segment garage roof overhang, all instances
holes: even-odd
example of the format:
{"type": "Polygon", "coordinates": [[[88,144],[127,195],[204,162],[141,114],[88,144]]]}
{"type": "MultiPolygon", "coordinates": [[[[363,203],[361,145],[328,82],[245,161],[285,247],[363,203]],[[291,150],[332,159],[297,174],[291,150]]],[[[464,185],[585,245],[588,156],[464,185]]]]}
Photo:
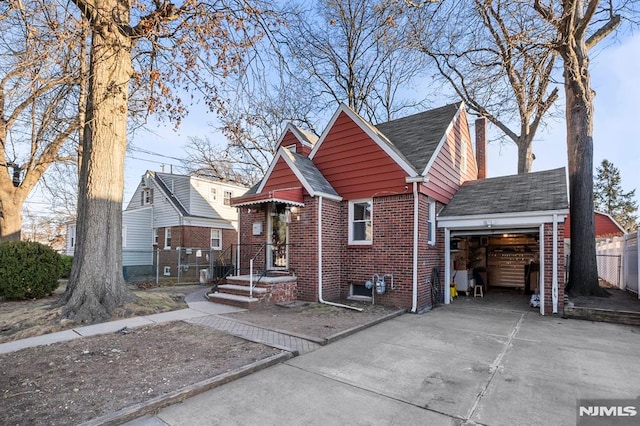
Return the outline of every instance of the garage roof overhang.
{"type": "Polygon", "coordinates": [[[467,231],[466,235],[483,235],[507,232],[526,232],[527,229],[538,228],[541,224],[554,222],[554,216],[557,223],[563,220],[569,212],[568,208],[559,210],[532,212],[517,212],[475,215],[455,216],[439,216],[437,220],[437,226],[440,228],[447,228],[452,231],[467,231]]]}

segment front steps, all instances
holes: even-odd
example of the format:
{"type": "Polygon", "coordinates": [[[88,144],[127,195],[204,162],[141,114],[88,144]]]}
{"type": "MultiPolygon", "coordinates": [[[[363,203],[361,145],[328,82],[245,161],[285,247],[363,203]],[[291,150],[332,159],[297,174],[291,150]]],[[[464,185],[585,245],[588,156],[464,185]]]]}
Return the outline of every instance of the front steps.
{"type": "Polygon", "coordinates": [[[286,275],[258,277],[254,275],[253,284],[253,291],[250,291],[250,278],[247,274],[243,276],[234,276],[226,278],[226,283],[217,286],[217,291],[206,295],[209,301],[246,309],[255,309],[268,304],[289,302],[296,300],[297,286],[297,277],[286,275]]]}

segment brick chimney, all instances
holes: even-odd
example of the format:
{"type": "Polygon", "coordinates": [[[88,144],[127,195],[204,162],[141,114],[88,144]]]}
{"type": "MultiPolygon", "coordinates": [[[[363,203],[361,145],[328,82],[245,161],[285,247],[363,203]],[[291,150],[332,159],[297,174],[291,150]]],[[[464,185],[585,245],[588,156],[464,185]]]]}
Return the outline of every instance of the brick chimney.
{"type": "Polygon", "coordinates": [[[487,147],[486,127],[487,119],[482,117],[475,120],[475,131],[476,159],[478,170],[477,179],[486,179],[487,159],[486,161],[487,147]]]}

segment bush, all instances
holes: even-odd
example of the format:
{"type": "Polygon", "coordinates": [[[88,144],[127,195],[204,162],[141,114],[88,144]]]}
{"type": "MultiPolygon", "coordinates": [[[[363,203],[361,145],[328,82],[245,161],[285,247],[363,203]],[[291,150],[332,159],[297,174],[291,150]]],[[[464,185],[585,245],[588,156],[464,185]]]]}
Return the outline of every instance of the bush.
{"type": "Polygon", "coordinates": [[[73,256],[63,255],[61,256],[62,266],[61,278],[63,278],[67,279],[70,277],[73,259],[73,256]]]}
{"type": "Polygon", "coordinates": [[[59,285],[58,280],[61,276],[62,270],[62,263],[61,256],[49,247],[36,242],[20,241],[10,241],[0,244],[0,297],[12,299],[25,299],[45,297],[51,294],[59,285]]]}

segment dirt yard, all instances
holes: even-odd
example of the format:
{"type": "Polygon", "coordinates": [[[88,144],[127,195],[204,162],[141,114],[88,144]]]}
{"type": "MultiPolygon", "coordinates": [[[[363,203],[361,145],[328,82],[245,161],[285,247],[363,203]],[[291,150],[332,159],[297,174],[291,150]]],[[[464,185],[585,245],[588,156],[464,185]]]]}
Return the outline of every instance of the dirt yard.
{"type": "Polygon", "coordinates": [[[294,304],[287,306],[274,305],[264,308],[227,314],[225,316],[268,328],[288,331],[298,334],[323,339],[342,331],[370,322],[394,312],[398,311],[398,309],[368,303],[348,301],[343,301],[343,303],[364,309],[362,312],[318,303],[294,304]]]}
{"type": "Polygon", "coordinates": [[[174,322],[136,329],[128,334],[117,333],[84,338],[52,345],[27,349],[12,353],[0,355],[0,363],[3,373],[0,377],[0,410],[4,425],[66,425],[77,424],[184,387],[279,353],[276,349],[250,342],[210,329],[182,322],[174,322]]]}
{"type": "MultiPolygon", "coordinates": [[[[243,340],[208,328],[182,322],[174,322],[131,330],[128,334],[116,333],[84,338],[0,355],[0,410],[3,425],[62,425],[77,424],[182,388],[279,353],[277,349],[243,340]]],[[[271,306],[260,310],[240,312],[227,315],[232,318],[269,328],[317,338],[324,338],[383,317],[397,310],[376,305],[348,302],[365,310],[361,312],[313,303],[297,304],[290,307],[271,306]]],[[[61,330],[76,325],[60,318],[59,310],[51,307],[53,298],[22,302],[0,301],[0,343],[61,330]]],[[[120,309],[114,319],[185,308],[184,296],[203,287],[197,286],[162,287],[137,291],[138,301],[120,309]]]]}

